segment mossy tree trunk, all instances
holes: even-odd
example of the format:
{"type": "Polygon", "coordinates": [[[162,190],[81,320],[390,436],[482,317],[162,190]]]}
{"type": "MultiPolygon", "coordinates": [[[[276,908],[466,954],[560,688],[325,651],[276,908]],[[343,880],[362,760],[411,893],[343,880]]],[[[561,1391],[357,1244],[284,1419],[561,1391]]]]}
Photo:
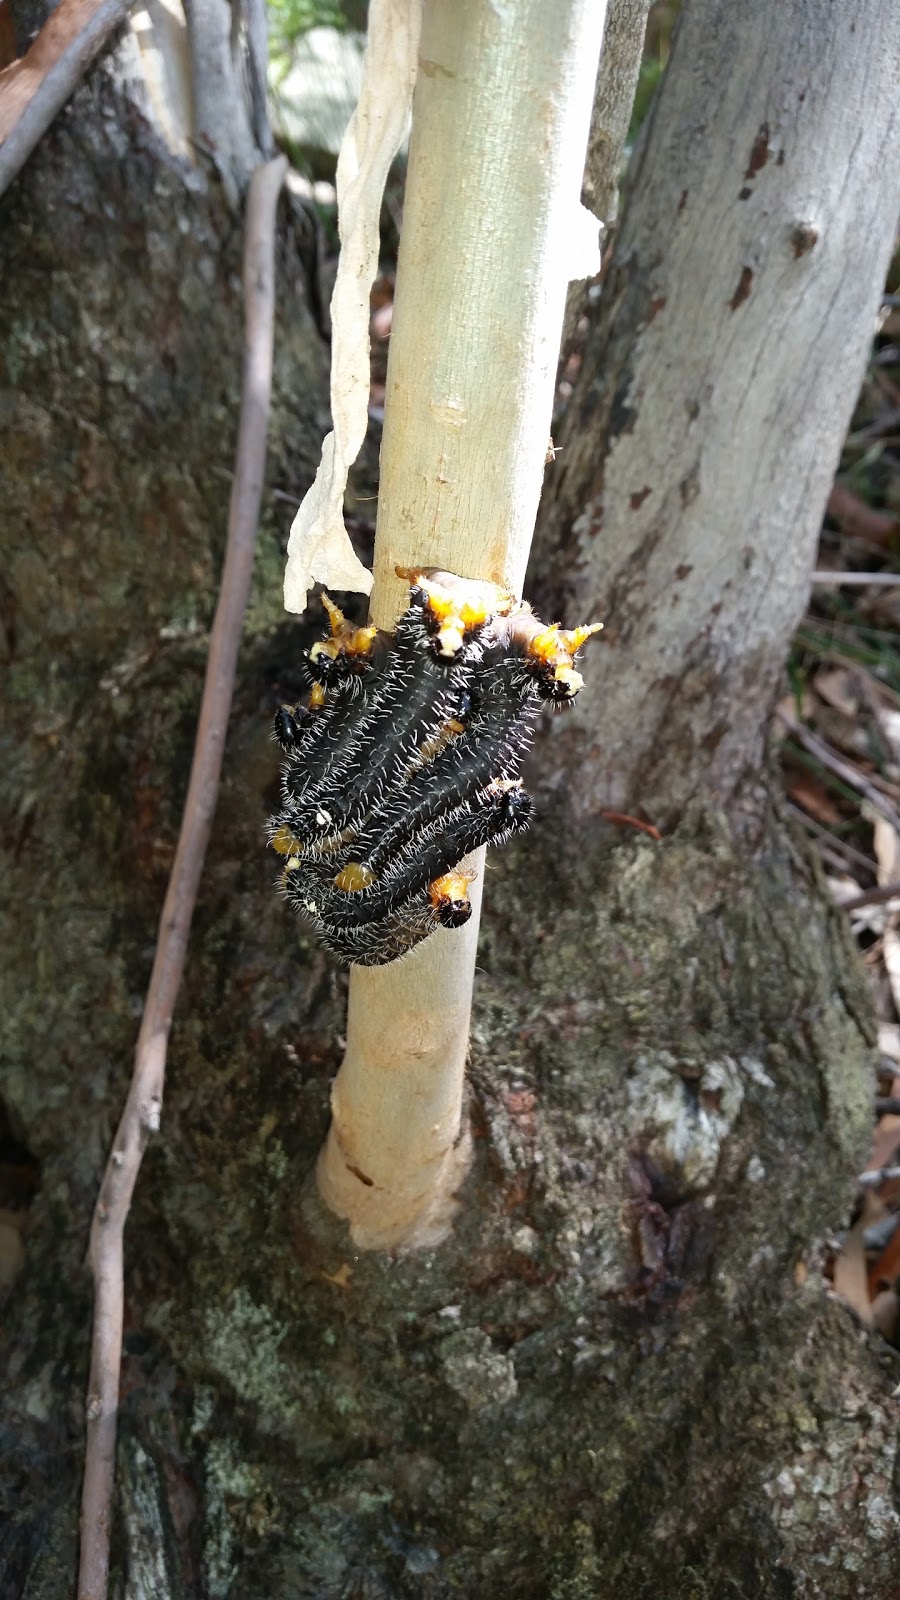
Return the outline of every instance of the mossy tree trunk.
{"type": "MultiPolygon", "coordinates": [[[[531,835],[489,865],[469,1078],[476,1154],[454,1236],[432,1255],[358,1255],[316,1197],[313,1175],[341,1044],[345,983],[273,895],[261,838],[277,764],[267,728],[273,687],[288,685],[305,633],[279,619],[281,525],[269,500],[219,813],[173,1040],[163,1133],[147,1154],[130,1225],[114,1594],[169,1600],[295,1600],[295,1596],[557,1600],[801,1596],[889,1598],[900,1581],[892,1393],[897,1363],[822,1292],[818,1240],[844,1216],[868,1130],[871,1034],[864,982],[814,871],[779,825],[761,780],[715,787],[725,813],[666,788],[667,840],[616,840],[575,792],[579,770],[599,784],[604,766],[580,745],[575,714],[535,757],[545,814],[531,835]]],[[[2,503],[3,745],[2,1165],[16,1208],[34,1183],[23,1265],[5,1305],[0,1427],[0,1587],[5,1595],[55,1600],[73,1585],[90,1299],[83,1258],[94,1191],[122,1099],[186,773],[227,502],[240,357],[239,230],[218,189],[170,165],[102,73],[95,74],[0,207],[5,488],[2,503]]],[[[320,434],[327,354],[307,309],[296,251],[286,235],[270,481],[291,493],[306,487],[320,434]]],[[[594,666],[594,707],[577,713],[593,745],[622,712],[594,666]]],[[[639,344],[643,315],[618,293],[615,340],[639,344]]],[[[807,62],[812,84],[837,8],[825,7],[807,62]]],[[[859,7],[874,76],[884,68],[868,6],[859,7]]],[[[622,791],[651,803],[644,757],[622,791]]],[[[738,39],[713,84],[746,68],[738,39]]],[[[605,442],[595,428],[588,464],[599,472],[605,442]]],[[[669,143],[662,99],[650,138],[669,143]]],[[[670,70],[689,73],[683,35],[670,70]]],[[[712,442],[701,483],[716,481],[712,442]]]]}

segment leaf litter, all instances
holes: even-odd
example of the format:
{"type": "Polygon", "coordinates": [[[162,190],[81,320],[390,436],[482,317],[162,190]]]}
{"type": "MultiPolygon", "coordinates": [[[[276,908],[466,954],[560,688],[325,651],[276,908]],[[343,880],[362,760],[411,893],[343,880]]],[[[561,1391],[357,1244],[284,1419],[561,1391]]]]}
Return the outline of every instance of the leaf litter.
{"type": "Polygon", "coordinates": [[[835,902],[844,907],[870,978],[878,1023],[879,1061],[873,1080],[873,1139],[868,1163],[859,1177],[856,1205],[828,1266],[833,1289],[866,1325],[900,1348],[900,307],[900,248],[890,270],[878,333],[826,513],[808,612],[796,634],[789,669],[790,691],[777,708],[774,729],[790,813],[814,843],[835,902]]]}

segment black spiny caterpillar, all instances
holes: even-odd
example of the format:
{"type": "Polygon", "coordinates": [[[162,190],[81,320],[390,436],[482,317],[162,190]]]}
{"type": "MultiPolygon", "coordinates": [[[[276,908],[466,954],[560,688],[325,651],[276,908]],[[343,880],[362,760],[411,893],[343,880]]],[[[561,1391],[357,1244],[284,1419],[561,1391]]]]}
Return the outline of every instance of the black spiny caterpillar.
{"type": "Polygon", "coordinates": [[[307,919],[326,948],[346,964],[381,965],[400,957],[438,927],[460,927],[472,913],[468,891],[474,873],[458,864],[479,845],[499,844],[530,821],[531,801],[518,776],[542,701],[558,708],[570,705],[583,682],[573,663],[578,650],[599,624],[568,631],[544,626],[529,607],[495,586],[436,571],[401,572],[411,582],[410,603],[393,636],[349,625],[326,595],[331,635],[312,647],[307,660],[313,685],[307,703],[278,709],[274,734],[284,753],[281,811],[268,822],[269,843],[286,859],[278,882],[286,897],[307,919]]]}

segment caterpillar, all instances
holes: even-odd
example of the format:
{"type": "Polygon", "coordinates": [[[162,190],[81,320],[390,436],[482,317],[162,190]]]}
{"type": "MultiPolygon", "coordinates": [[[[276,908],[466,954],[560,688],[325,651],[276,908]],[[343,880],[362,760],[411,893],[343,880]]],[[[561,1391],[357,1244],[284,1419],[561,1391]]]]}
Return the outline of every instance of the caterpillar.
{"type": "Polygon", "coordinates": [[[583,682],[574,661],[599,623],[571,630],[545,626],[529,607],[498,587],[435,570],[397,570],[410,584],[410,601],[393,635],[351,625],[327,596],[323,597],[331,631],[308,652],[306,664],[310,693],[306,703],[278,707],[273,734],[283,754],[281,810],[267,824],[268,842],[284,860],[278,887],[330,952],[345,964],[381,965],[399,958],[437,928],[461,927],[472,913],[468,890],[475,873],[459,863],[481,845],[498,845],[530,824],[532,804],[519,775],[542,704],[558,709],[571,705],[583,682]]]}

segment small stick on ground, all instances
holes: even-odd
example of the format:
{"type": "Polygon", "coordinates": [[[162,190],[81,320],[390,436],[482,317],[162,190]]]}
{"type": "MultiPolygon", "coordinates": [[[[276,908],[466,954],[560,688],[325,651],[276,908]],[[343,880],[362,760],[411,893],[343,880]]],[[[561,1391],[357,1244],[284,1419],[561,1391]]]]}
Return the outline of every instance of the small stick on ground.
{"type": "Polygon", "coordinates": [[[213,627],[189,785],[178,844],[160,921],[155,957],[136,1049],[130,1089],[103,1177],[92,1222],[88,1257],[94,1280],[94,1315],[87,1403],[87,1436],[80,1525],[79,1600],[104,1600],[107,1594],[123,1319],[123,1234],[141,1161],[150,1134],[159,1129],[168,1037],[183,969],[192,914],[214,814],[230,710],[242,622],[250,587],[257,524],[263,485],[271,385],[274,308],[274,232],[277,201],[288,161],[282,156],[256,170],[248,193],[244,261],[245,320],[242,401],[224,566],[213,627]]]}

